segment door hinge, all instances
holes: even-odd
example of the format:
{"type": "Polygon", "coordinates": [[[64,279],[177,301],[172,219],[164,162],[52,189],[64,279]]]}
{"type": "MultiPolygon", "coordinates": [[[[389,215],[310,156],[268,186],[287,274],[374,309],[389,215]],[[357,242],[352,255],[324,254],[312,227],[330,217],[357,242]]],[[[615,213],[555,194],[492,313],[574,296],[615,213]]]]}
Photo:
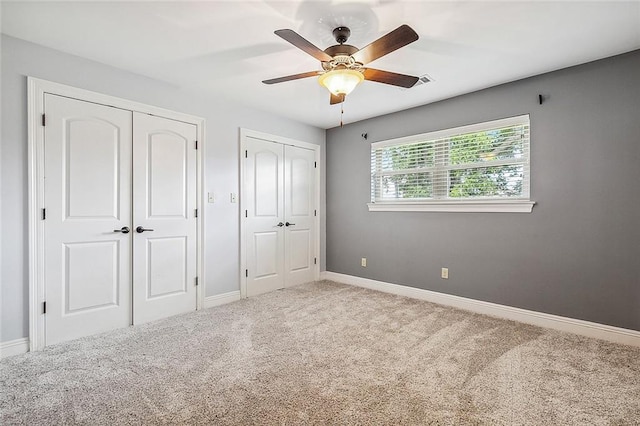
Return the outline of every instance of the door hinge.
{"type": "Polygon", "coordinates": [[[248,150],[245,150],[245,158],[248,158],[248,150]]]}
{"type": "Polygon", "coordinates": [[[317,216],[317,210],[314,210],[314,216],[317,216]]]}
{"type": "Polygon", "coordinates": [[[314,162],[314,168],[317,168],[317,162],[314,162]]]}
{"type": "Polygon", "coordinates": [[[42,210],[42,220],[45,220],[46,218],[46,210],[44,207],[42,210]]]}
{"type": "Polygon", "coordinates": [[[248,277],[248,269],[246,269],[245,272],[245,277],[248,277]]]}
{"type": "Polygon", "coordinates": [[[195,277],[195,286],[198,286],[199,284],[199,278],[197,277],[195,277]]]}
{"type": "Polygon", "coordinates": [[[195,209],[195,218],[199,217],[198,216],[198,209],[195,209]]]}
{"type": "Polygon", "coordinates": [[[46,314],[46,301],[44,301],[43,304],[43,314],[46,314]]]}
{"type": "Polygon", "coordinates": [[[198,147],[198,142],[196,139],[195,144],[195,148],[197,151],[198,147]]]}
{"type": "Polygon", "coordinates": [[[42,126],[44,127],[46,125],[46,121],[45,114],[42,114],[42,126]]]}
{"type": "Polygon", "coordinates": [[[247,219],[248,215],[248,210],[245,210],[245,216],[247,219]]]}
{"type": "Polygon", "coordinates": [[[314,257],[314,264],[317,264],[317,258],[314,257]]]}

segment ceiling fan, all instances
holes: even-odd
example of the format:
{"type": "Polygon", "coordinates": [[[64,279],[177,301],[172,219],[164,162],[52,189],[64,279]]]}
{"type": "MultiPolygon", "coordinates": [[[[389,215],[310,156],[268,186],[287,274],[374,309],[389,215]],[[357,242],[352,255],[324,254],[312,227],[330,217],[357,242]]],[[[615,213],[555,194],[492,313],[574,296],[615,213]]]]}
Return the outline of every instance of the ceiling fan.
{"type": "Polygon", "coordinates": [[[322,70],[302,73],[266,80],[262,83],[272,84],[310,77],[318,76],[320,84],[327,88],[331,93],[330,104],[342,103],[346,97],[360,83],[365,80],[407,88],[413,87],[420,78],[366,67],[366,64],[390,53],[415,41],[420,37],[409,25],[402,25],[361,49],[346,43],[351,33],[350,28],[343,26],[338,27],[333,30],[333,36],[338,44],[328,47],[323,51],[292,30],[288,29],[276,30],[275,34],[317,59],[321,62],[322,70]]]}

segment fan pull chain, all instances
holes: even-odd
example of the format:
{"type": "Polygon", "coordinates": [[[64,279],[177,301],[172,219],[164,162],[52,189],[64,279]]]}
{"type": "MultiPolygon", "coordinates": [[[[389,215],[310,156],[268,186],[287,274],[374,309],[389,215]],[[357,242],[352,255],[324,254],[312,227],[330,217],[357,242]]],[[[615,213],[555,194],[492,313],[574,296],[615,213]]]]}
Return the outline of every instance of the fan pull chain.
{"type": "Polygon", "coordinates": [[[343,126],[343,122],[344,106],[344,102],[345,96],[343,96],[343,99],[341,103],[341,110],[340,125],[341,129],[343,126]]]}

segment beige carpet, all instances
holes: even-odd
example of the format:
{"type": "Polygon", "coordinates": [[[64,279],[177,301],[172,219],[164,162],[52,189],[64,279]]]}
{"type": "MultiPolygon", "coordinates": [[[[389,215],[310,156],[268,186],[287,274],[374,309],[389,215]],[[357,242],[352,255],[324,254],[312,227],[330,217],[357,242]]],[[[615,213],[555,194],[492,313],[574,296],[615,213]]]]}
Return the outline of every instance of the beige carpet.
{"type": "Polygon", "coordinates": [[[0,362],[0,425],[84,424],[89,425],[140,424],[368,424],[640,425],[640,349],[603,342],[474,314],[419,301],[329,282],[321,281],[137,327],[49,347],[45,351],[8,358],[0,362]]]}

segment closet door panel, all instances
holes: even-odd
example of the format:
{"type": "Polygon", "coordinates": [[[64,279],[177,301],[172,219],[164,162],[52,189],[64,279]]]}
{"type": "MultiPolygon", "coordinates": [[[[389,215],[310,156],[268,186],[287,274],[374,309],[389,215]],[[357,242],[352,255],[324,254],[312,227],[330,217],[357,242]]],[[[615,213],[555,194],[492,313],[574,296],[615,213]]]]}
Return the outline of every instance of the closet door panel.
{"type": "Polygon", "coordinates": [[[131,233],[120,232],[131,227],[131,192],[132,112],[55,95],[45,94],[46,125],[44,129],[44,167],[45,181],[44,204],[46,211],[44,226],[44,282],[46,306],[45,344],[52,344],[127,326],[132,323],[131,304],[131,233]]]}
{"type": "Polygon", "coordinates": [[[259,139],[248,138],[245,145],[246,151],[244,169],[244,197],[246,209],[245,216],[245,244],[247,267],[246,275],[247,283],[247,295],[252,296],[279,289],[284,287],[284,195],[283,157],[284,153],[283,145],[259,139]]]}
{"type": "Polygon", "coordinates": [[[285,157],[284,161],[285,173],[284,185],[285,203],[285,266],[286,286],[291,286],[307,282],[313,281],[315,277],[315,233],[316,219],[315,215],[316,207],[315,203],[317,187],[315,169],[316,159],[314,150],[293,146],[285,146],[285,157]]]}
{"type": "Polygon", "coordinates": [[[134,139],[133,154],[133,254],[134,272],[133,277],[134,325],[190,311],[196,309],[196,206],[196,140],[197,130],[195,125],[146,114],[134,113],[133,132],[134,139]]]}

